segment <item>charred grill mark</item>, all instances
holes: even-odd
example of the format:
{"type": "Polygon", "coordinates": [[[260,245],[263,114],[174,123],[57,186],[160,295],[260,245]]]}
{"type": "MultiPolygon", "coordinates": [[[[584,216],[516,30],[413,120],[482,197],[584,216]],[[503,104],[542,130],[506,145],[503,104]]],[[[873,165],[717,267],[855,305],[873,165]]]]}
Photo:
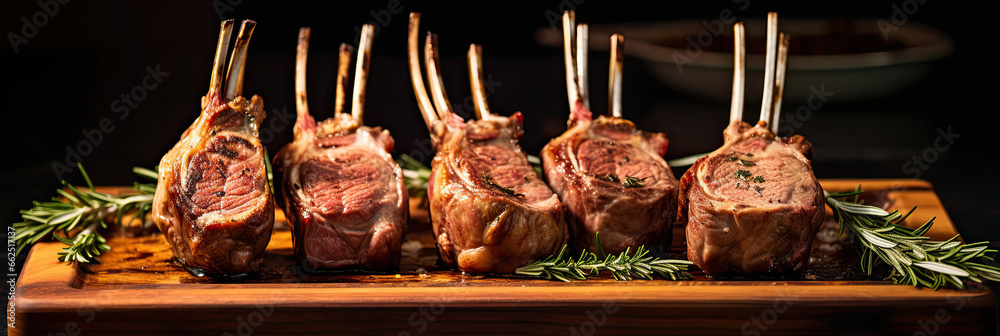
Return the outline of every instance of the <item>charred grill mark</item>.
{"type": "MultiPolygon", "coordinates": [[[[215,178],[212,172],[216,173],[223,184],[231,177],[235,175],[229,173],[228,168],[232,166],[234,161],[239,159],[243,150],[240,146],[249,149],[256,150],[257,148],[254,144],[243,138],[235,136],[221,136],[210,140],[204,151],[192,156],[187,171],[187,180],[185,184],[183,193],[189,200],[193,199],[200,190],[199,184],[207,178],[215,178]]],[[[254,172],[251,167],[245,167],[238,173],[233,173],[243,177],[254,172]]],[[[208,192],[208,194],[215,197],[223,197],[227,195],[225,191],[208,192]]]]}
{"type": "Polygon", "coordinates": [[[253,149],[257,148],[250,142],[240,137],[230,136],[222,139],[210,149],[210,151],[218,153],[228,158],[233,159],[237,157],[239,153],[229,148],[225,145],[234,144],[253,149]]]}
{"type": "Polygon", "coordinates": [[[192,198],[195,193],[198,191],[197,184],[202,180],[203,176],[202,174],[188,174],[187,184],[185,187],[185,195],[188,199],[192,198]]]}
{"type": "Polygon", "coordinates": [[[524,194],[516,193],[514,189],[501,186],[495,183],[491,177],[485,171],[482,175],[483,180],[488,186],[493,187],[503,192],[508,195],[515,197],[524,197],[524,194]]]}
{"type": "Polygon", "coordinates": [[[222,159],[218,159],[217,161],[218,165],[216,169],[218,173],[223,179],[227,179],[226,165],[222,159]]]}
{"type": "Polygon", "coordinates": [[[234,159],[238,156],[237,152],[223,146],[219,146],[221,147],[215,149],[214,152],[218,153],[230,159],[234,159]]]}

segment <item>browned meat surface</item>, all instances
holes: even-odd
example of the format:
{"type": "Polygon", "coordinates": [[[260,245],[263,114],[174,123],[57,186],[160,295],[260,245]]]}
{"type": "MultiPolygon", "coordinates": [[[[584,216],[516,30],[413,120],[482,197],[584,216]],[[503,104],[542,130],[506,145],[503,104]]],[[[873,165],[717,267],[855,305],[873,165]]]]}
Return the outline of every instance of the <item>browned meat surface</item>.
{"type": "Polygon", "coordinates": [[[807,154],[811,152],[811,144],[799,135],[789,138],[777,138],[763,126],[754,127],[744,122],[735,121],[724,131],[725,145],[697,162],[682,176],[678,218],[686,225],[688,258],[708,274],[715,275],[777,273],[800,271],[807,265],[812,242],[824,219],[823,191],[813,173],[807,154]]]}
{"type": "Polygon", "coordinates": [[[295,255],[310,268],[387,270],[398,267],[408,218],[408,198],[402,176],[402,171],[389,154],[395,143],[387,130],[355,125],[349,114],[340,114],[340,124],[351,124],[345,129],[332,129],[337,120],[332,119],[321,123],[320,127],[300,121],[295,128],[296,140],[282,149],[275,157],[275,168],[284,177],[282,182],[283,206],[293,229],[295,255]]]}
{"type": "Polygon", "coordinates": [[[563,208],[557,197],[537,175],[516,141],[521,135],[522,116],[519,112],[508,118],[493,116],[465,123],[452,119],[448,124],[445,134],[433,161],[428,193],[433,227],[443,262],[462,271],[482,273],[487,272],[509,273],[520,267],[558,252],[569,236],[563,218],[563,208]]]}
{"type": "Polygon", "coordinates": [[[608,253],[620,253],[630,247],[633,252],[640,246],[663,250],[669,247],[671,239],[671,226],[675,217],[678,183],[662,156],[666,152],[668,141],[662,133],[650,133],[637,129],[632,122],[621,118],[601,116],[591,121],[591,112],[579,103],[573,114],[573,125],[565,133],[549,142],[542,151],[541,157],[547,181],[567,208],[567,221],[577,248],[598,252],[594,234],[599,231],[604,250],[608,253]]]}
{"type": "Polygon", "coordinates": [[[433,229],[441,260],[448,266],[464,272],[485,273],[512,273],[518,268],[557,253],[568,239],[563,207],[558,198],[536,173],[517,142],[523,133],[523,118],[520,112],[504,117],[491,113],[486,102],[481,46],[472,44],[468,53],[470,80],[477,119],[466,121],[452,111],[445,92],[438,65],[437,36],[428,32],[424,49],[430,96],[424,84],[419,53],[419,28],[420,13],[410,13],[408,57],[414,91],[421,113],[435,146],[436,154],[432,161],[427,193],[433,229]]]}
{"type": "MultiPolygon", "coordinates": [[[[236,88],[234,99],[223,97],[220,58],[217,54],[216,68],[213,72],[213,83],[209,92],[202,100],[202,112],[198,119],[184,132],[180,140],[161,160],[159,166],[159,179],[153,205],[152,217],[181,263],[196,273],[204,272],[213,275],[236,275],[257,270],[262,260],[262,255],[269,241],[274,219],[274,204],[266,176],[263,148],[257,136],[257,130],[265,117],[262,99],[255,95],[247,101],[236,88]]],[[[237,50],[249,40],[249,32],[241,31],[237,50]]],[[[230,21],[223,25],[223,34],[228,35],[226,24],[233,25],[230,21]]]]}
{"type": "MultiPolygon", "coordinates": [[[[364,81],[355,81],[354,114],[340,113],[346,93],[338,89],[337,98],[338,105],[332,118],[316,124],[308,109],[305,88],[306,63],[310,30],[303,27],[300,31],[296,70],[297,119],[294,129],[294,141],[283,148],[276,156],[274,162],[277,170],[283,177],[282,183],[283,207],[293,229],[293,244],[296,257],[310,269],[345,270],[391,270],[399,267],[403,239],[407,229],[408,211],[408,198],[401,169],[391,157],[394,141],[388,130],[362,125],[364,81]]],[[[366,77],[373,27],[365,24],[359,53],[360,73],[366,77]]],[[[346,81],[351,51],[349,46],[341,45],[341,70],[337,77],[340,82],[346,81]]]]}

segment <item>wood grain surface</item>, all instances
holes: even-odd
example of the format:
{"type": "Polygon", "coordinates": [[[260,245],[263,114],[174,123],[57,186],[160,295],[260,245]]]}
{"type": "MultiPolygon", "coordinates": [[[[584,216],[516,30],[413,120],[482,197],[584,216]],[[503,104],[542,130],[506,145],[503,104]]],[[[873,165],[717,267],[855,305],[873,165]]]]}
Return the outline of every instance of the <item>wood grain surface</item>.
{"type": "MultiPolygon", "coordinates": [[[[993,293],[982,285],[960,290],[932,290],[894,285],[878,276],[866,276],[858,271],[853,251],[815,252],[809,269],[801,274],[749,279],[709,279],[697,272],[695,281],[640,280],[621,283],[607,276],[571,283],[521,278],[507,275],[469,275],[440,268],[425,211],[414,206],[400,270],[384,274],[354,273],[316,273],[303,269],[293,259],[291,236],[280,210],[261,274],[226,279],[198,278],[189,273],[173,259],[169,246],[160,236],[109,239],[112,250],[101,257],[100,264],[75,265],[57,262],[56,255],[64,245],[57,243],[39,243],[31,251],[17,284],[12,335],[277,335],[296,334],[319,335],[356,334],[412,335],[439,334],[695,335],[938,334],[995,334],[996,310],[993,293]]],[[[861,184],[869,192],[867,202],[902,209],[920,206],[905,224],[916,227],[931,217],[937,218],[929,235],[936,239],[949,239],[956,231],[929,183],[917,180],[820,180],[828,191],[850,190],[861,184]]],[[[683,252],[683,227],[677,226],[673,251],[656,251],[664,255],[683,252]]]]}

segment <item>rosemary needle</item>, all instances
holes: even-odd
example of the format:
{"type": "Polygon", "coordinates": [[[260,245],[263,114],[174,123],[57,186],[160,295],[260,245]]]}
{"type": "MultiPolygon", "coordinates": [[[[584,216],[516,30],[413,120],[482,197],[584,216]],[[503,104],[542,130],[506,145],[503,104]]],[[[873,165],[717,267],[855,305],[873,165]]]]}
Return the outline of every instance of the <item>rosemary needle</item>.
{"type": "MultiPolygon", "coordinates": [[[[694,279],[692,275],[687,272],[687,267],[693,263],[687,260],[663,259],[646,255],[650,252],[641,245],[634,255],[629,256],[629,249],[617,255],[607,255],[602,259],[592,252],[583,251],[578,258],[564,258],[567,247],[565,244],[558,254],[515,270],[515,274],[532,277],[569,282],[573,280],[586,280],[588,276],[597,276],[602,271],[608,271],[617,281],[628,281],[637,278],[651,280],[657,275],[663,278],[673,280],[694,279]]],[[[600,247],[599,231],[595,235],[600,247]]],[[[604,254],[602,247],[600,252],[604,254]]]]}
{"type": "Polygon", "coordinates": [[[929,231],[936,218],[932,218],[916,229],[900,225],[916,208],[911,209],[906,215],[901,215],[899,210],[889,212],[880,208],[859,203],[858,196],[863,193],[859,187],[856,191],[839,193],[826,193],[826,202],[833,210],[836,218],[841,225],[841,235],[846,228],[853,233],[857,243],[858,251],[861,255],[861,268],[870,276],[876,259],[891,266],[893,270],[889,277],[897,284],[907,284],[935,289],[948,284],[960,289],[964,287],[964,279],[981,283],[983,279],[1000,282],[1000,268],[984,264],[985,261],[994,261],[989,254],[998,252],[988,248],[989,241],[967,244],[960,243],[958,234],[945,241],[933,241],[923,235],[929,231]],[[853,197],[852,201],[842,200],[853,197]]]}
{"type": "MultiPolygon", "coordinates": [[[[84,168],[77,164],[89,189],[83,192],[70,183],[63,181],[63,188],[56,191],[58,195],[48,202],[34,202],[31,209],[21,211],[22,222],[14,223],[15,235],[14,239],[18,246],[15,254],[19,254],[28,246],[50,236],[68,246],[59,253],[61,261],[93,262],[103,252],[110,250],[105,238],[97,231],[108,227],[107,219],[113,218],[118,225],[125,226],[136,220],[142,222],[151,209],[155,184],[135,184],[134,188],[140,194],[114,196],[96,191],[84,168]],[[123,216],[134,210],[137,214],[127,223],[123,223],[123,216]]],[[[133,168],[134,173],[149,179],[156,180],[156,172],[141,168],[133,168]]]]}

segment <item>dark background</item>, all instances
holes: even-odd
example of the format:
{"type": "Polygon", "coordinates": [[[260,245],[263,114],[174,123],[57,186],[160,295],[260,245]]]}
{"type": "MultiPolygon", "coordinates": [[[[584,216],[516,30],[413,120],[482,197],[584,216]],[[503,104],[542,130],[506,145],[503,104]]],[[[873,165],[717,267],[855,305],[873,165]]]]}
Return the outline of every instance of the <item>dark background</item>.
{"type": "MultiPolygon", "coordinates": [[[[61,179],[51,165],[66,162],[67,150],[88,139],[82,132],[98,128],[101,118],[111,118],[114,128],[81,161],[98,185],[130,185],[132,166],[153,167],[199,113],[200,98],[207,90],[220,18],[253,19],[258,22],[249,50],[245,94],[262,96],[269,118],[278,118],[276,111],[286,110],[287,120],[272,125],[273,138],[266,143],[272,155],[290,140],[294,120],[293,75],[297,30],[304,25],[313,27],[309,64],[310,108],[318,120],[331,115],[337,46],[342,42],[354,42],[355,29],[374,19],[372,12],[385,10],[389,1],[251,3],[247,0],[230,8],[226,2],[68,2],[15,53],[9,42],[1,43],[3,88],[0,92],[0,140],[6,153],[0,166],[0,218],[11,224],[19,219],[18,210],[31,207],[31,201],[51,198],[61,179]],[[148,65],[169,73],[123,120],[111,108],[111,102],[141,84],[148,65]]],[[[992,240],[1000,248],[998,183],[993,152],[997,99],[995,42],[996,2],[966,3],[926,0],[909,19],[938,29],[954,39],[954,53],[936,63],[922,82],[892,96],[864,102],[842,103],[832,99],[797,131],[815,144],[814,170],[819,178],[908,178],[901,165],[933,145],[938,128],[949,128],[962,136],[919,176],[932,183],[965,241],[992,240]]],[[[563,8],[558,1],[424,2],[402,0],[403,12],[391,16],[375,38],[366,109],[366,124],[387,127],[396,138],[396,153],[414,153],[427,135],[414,100],[405,56],[408,11],[423,11],[422,29],[440,33],[445,82],[451,99],[457,104],[469,94],[465,58],[469,43],[484,45],[485,71],[502,84],[489,96],[492,112],[506,115],[519,110],[526,115],[526,132],[521,144],[530,153],[537,153],[548,140],[564,131],[567,109],[561,49],[541,46],[534,39],[535,31],[551,26],[545,12],[559,13],[563,8]]],[[[640,60],[627,57],[624,81],[624,113],[646,130],[663,132],[672,140],[667,159],[710,151],[721,145],[721,132],[726,124],[729,102],[698,99],[672,90],[647,73],[640,60]]],[[[596,24],[683,19],[715,19],[721,9],[736,7],[731,2],[642,2],[585,0],[576,6],[578,21],[596,24]]],[[[761,19],[770,11],[778,11],[782,18],[888,18],[903,1],[841,2],[750,2],[750,8],[737,14],[739,18],[761,19]]],[[[23,21],[42,9],[36,1],[0,2],[1,32],[21,33],[23,21]]],[[[590,53],[592,104],[596,113],[606,112],[607,52],[590,53]]],[[[80,185],[84,181],[75,170],[60,177],[80,185]]],[[[748,119],[756,118],[757,105],[747,102],[748,119]]]]}

